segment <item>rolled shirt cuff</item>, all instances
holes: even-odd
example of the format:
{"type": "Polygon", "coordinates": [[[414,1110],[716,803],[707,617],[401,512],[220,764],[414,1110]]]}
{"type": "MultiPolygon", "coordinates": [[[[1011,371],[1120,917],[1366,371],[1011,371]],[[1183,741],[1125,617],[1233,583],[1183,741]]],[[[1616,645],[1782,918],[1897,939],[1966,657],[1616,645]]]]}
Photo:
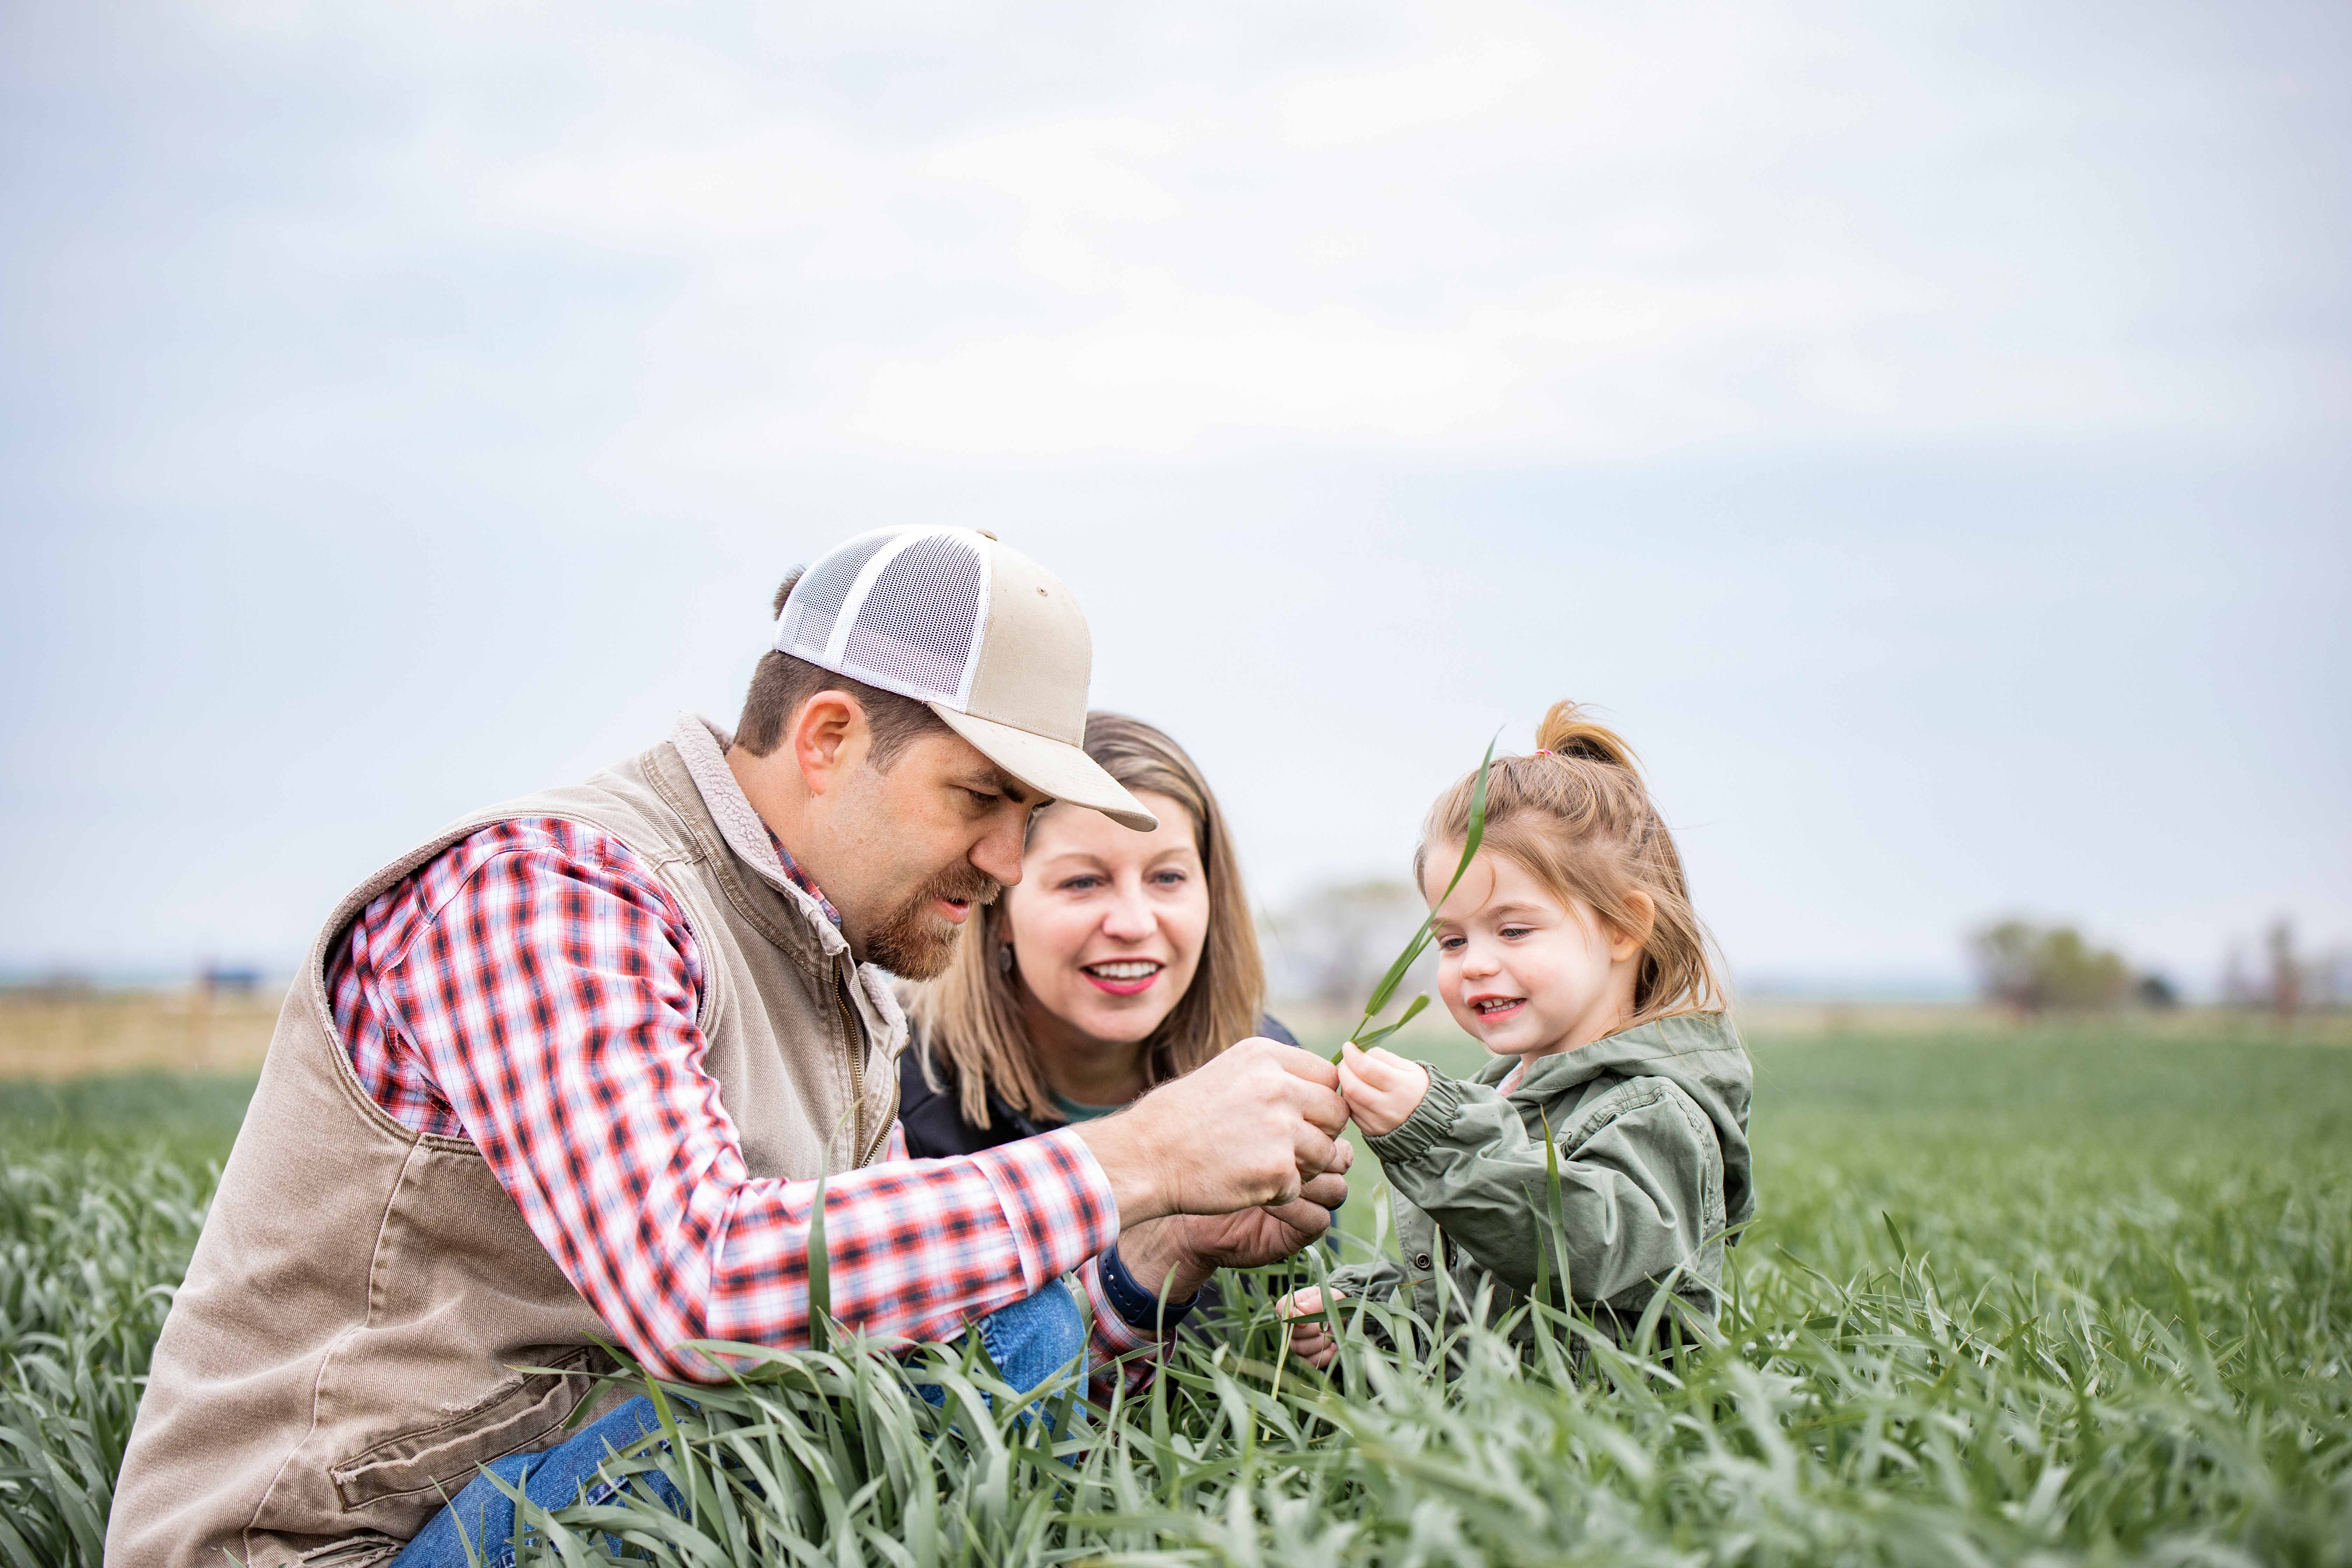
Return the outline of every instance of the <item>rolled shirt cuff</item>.
{"type": "Polygon", "coordinates": [[[1148,1328],[1138,1328],[1127,1321],[1107,1289],[1101,1278],[1101,1258],[1089,1261],[1078,1273],[1094,1317],[1093,1331],[1096,1342],[1114,1358],[1160,1345],[1172,1336],[1175,1323],[1170,1321],[1165,1335],[1156,1335],[1148,1328]]]}
{"type": "Polygon", "coordinates": [[[1031,1294],[1110,1247],[1120,1231],[1117,1200],[1109,1181],[1083,1139],[1066,1127],[1041,1136],[1017,1140],[965,1156],[980,1170],[997,1196],[1011,1225],[1025,1285],[1031,1294]]]}

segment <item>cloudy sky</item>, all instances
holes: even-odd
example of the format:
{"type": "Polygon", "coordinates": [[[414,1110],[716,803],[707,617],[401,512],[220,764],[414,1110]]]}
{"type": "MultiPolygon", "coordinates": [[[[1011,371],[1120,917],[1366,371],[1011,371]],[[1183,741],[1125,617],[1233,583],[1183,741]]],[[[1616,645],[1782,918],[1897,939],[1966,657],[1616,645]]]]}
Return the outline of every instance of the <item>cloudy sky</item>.
{"type": "Polygon", "coordinates": [[[1744,977],[1895,984],[1955,980],[1966,929],[2010,910],[2071,919],[2191,983],[2209,982],[2227,942],[2289,912],[2314,943],[2352,942],[2352,12],[2336,4],[1554,5],[1341,3],[781,5],[117,4],[0,7],[0,968],[179,969],[205,955],[289,964],[338,892],[451,816],[648,744],[682,708],[731,716],[782,572],[866,526],[940,520],[989,528],[1064,575],[1093,616],[1097,700],[1157,720],[1195,749],[1234,812],[1260,900],[1401,866],[1432,794],[1562,695],[1597,702],[1643,752],[1687,850],[1700,901],[1744,977]]]}

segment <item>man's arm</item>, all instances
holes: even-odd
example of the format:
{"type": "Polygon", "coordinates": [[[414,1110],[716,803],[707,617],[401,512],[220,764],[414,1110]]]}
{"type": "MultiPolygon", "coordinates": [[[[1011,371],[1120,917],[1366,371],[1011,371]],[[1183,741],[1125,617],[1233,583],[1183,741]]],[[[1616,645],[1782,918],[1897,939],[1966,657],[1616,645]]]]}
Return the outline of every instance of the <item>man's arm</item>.
{"type": "MultiPolygon", "coordinates": [[[[393,953],[376,955],[370,1004],[421,1055],[435,1082],[541,1244],[627,1350],[666,1375],[709,1379],[716,1369],[676,1345],[703,1337],[793,1347],[806,1344],[808,1227],[816,1184],[750,1177],[736,1131],[701,1061],[707,1045],[695,1022],[700,964],[682,912],[648,870],[618,843],[566,823],[546,823],[474,867],[393,953]]],[[[1117,1200],[1098,1164],[1073,1131],[951,1160],[878,1165],[842,1173],[827,1183],[825,1215],[833,1314],[874,1334],[950,1338],[971,1320],[1022,1298],[1108,1247],[1118,1229],[1117,1200]]]]}

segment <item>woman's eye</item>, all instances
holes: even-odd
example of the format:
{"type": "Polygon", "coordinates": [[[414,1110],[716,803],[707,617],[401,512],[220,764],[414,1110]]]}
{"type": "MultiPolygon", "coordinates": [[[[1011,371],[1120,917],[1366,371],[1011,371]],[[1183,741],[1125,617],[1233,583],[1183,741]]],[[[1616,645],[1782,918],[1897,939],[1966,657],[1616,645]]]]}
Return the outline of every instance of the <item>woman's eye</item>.
{"type": "Polygon", "coordinates": [[[1171,870],[1155,874],[1155,881],[1161,885],[1170,887],[1180,886],[1189,879],[1182,872],[1171,870]]]}
{"type": "Polygon", "coordinates": [[[1099,885],[1100,879],[1091,875],[1068,878],[1061,886],[1064,890],[1085,891],[1091,890],[1099,885]]]}

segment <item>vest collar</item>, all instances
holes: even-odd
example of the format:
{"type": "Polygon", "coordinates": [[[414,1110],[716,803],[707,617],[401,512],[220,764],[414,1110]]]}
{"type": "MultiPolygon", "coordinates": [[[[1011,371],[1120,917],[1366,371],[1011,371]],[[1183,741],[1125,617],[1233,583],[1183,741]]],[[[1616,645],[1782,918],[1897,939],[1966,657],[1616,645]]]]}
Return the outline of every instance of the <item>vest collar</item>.
{"type": "Polygon", "coordinates": [[[785,874],[764,824],[741,790],[723,755],[732,738],[728,732],[698,714],[681,714],[671,738],[723,841],[738,858],[753,869],[804,917],[828,959],[847,952],[845,940],[818,903],[785,874]]]}
{"type": "MultiPolygon", "coordinates": [[[[786,876],[765,825],[741,790],[723,754],[732,740],[730,732],[698,714],[681,714],[670,737],[713,824],[734,856],[759,875],[803,917],[822,954],[830,962],[842,962],[848,950],[845,936],[815,900],[786,876]]],[[[905,1040],[905,1019],[887,973],[869,963],[855,965],[860,983],[858,999],[869,1027],[893,1053],[905,1040]]]]}

